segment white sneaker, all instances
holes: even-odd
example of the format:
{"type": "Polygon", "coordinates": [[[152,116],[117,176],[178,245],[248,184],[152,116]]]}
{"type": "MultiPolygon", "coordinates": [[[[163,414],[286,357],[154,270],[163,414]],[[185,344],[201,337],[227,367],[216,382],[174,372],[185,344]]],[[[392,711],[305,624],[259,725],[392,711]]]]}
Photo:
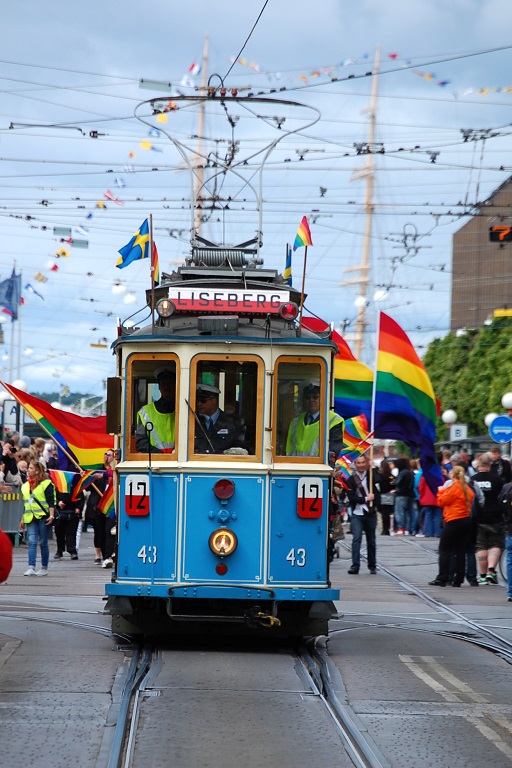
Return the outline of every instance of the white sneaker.
{"type": "Polygon", "coordinates": [[[112,558],[108,558],[104,560],[102,564],[102,568],[106,568],[111,567],[113,566],[113,562],[112,558]]]}
{"type": "Polygon", "coordinates": [[[48,570],[45,568],[41,568],[35,575],[39,577],[48,575],[48,570]]]}
{"type": "Polygon", "coordinates": [[[24,574],[24,576],[35,576],[36,574],[35,568],[29,567],[27,571],[24,574]]]}

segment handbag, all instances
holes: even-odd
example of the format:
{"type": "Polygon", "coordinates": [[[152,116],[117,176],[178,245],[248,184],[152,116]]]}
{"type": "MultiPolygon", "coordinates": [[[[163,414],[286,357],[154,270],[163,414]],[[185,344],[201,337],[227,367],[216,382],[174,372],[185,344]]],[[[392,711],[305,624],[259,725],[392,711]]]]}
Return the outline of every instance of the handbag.
{"type": "Polygon", "coordinates": [[[390,493],[381,493],[381,497],[380,500],[381,506],[394,506],[395,498],[394,494],[390,493]]]}

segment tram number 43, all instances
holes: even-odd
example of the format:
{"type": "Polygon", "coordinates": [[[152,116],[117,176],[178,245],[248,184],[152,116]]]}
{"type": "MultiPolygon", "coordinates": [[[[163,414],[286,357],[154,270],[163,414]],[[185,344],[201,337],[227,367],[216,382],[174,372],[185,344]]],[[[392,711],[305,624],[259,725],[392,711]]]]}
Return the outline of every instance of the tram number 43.
{"type": "Polygon", "coordinates": [[[151,565],[157,562],[157,546],[149,546],[143,545],[136,556],[141,559],[144,565],[147,564],[151,565]]]}
{"type": "Polygon", "coordinates": [[[149,515],[150,507],[150,499],[149,480],[148,476],[137,474],[131,474],[126,477],[125,484],[125,511],[128,516],[145,516],[149,515]]]}
{"type": "Polygon", "coordinates": [[[306,564],[306,550],[303,548],[292,548],[286,556],[286,560],[290,562],[292,566],[304,567],[306,564]]]}
{"type": "Polygon", "coordinates": [[[309,477],[303,477],[298,480],[297,507],[297,513],[299,518],[320,518],[322,514],[323,488],[323,483],[321,478],[309,477]]]}

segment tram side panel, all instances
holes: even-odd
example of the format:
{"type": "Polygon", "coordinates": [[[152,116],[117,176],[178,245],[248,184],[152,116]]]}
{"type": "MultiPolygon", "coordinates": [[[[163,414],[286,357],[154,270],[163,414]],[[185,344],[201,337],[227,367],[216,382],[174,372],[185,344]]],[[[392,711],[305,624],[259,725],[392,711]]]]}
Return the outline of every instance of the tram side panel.
{"type": "Polygon", "coordinates": [[[272,477],[270,484],[269,564],[269,582],[275,584],[304,586],[321,588],[327,584],[327,520],[326,503],[328,499],[328,478],[293,476],[272,477]]]}
{"type": "Polygon", "coordinates": [[[156,581],[172,581],[176,580],[178,561],[178,512],[179,484],[177,475],[150,474],[146,473],[120,474],[120,484],[118,524],[119,528],[117,563],[117,576],[119,581],[126,580],[152,584],[156,581]]]}

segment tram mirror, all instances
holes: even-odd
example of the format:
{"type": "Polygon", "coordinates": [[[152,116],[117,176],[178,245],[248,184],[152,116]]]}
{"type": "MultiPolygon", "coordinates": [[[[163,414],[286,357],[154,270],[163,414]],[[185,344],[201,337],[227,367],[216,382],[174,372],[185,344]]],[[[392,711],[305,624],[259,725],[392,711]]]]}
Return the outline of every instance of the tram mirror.
{"type": "Polygon", "coordinates": [[[112,377],[107,379],[107,402],[106,425],[106,431],[110,434],[119,434],[121,430],[121,379],[118,377],[112,377]]]}

